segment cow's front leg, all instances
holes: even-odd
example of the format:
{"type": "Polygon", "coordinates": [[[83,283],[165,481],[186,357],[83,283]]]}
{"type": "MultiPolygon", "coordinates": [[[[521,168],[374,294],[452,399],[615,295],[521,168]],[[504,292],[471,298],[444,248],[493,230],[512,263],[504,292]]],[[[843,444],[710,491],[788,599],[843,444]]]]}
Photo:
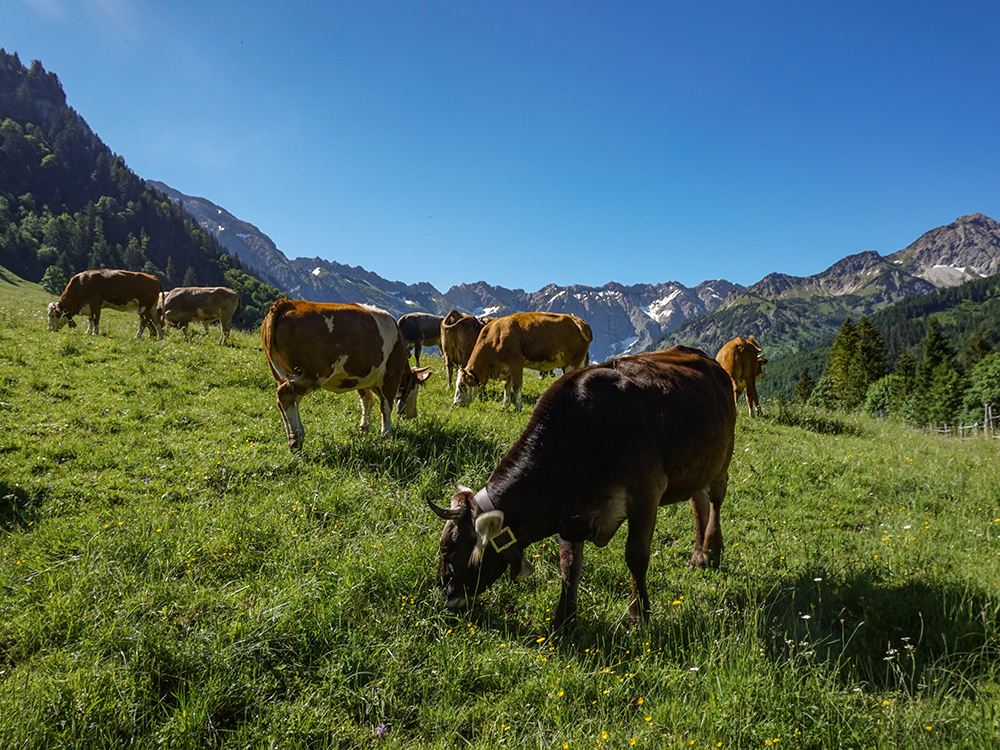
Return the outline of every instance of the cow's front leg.
{"type": "Polygon", "coordinates": [[[388,437],[392,435],[391,418],[392,404],[392,400],[386,396],[382,389],[374,391],[379,400],[381,415],[381,436],[388,437]]]}
{"type": "Polygon", "coordinates": [[[88,318],[88,327],[87,332],[94,335],[99,335],[99,326],[100,314],[98,310],[97,312],[91,314],[88,318]]]}
{"type": "Polygon", "coordinates": [[[361,433],[368,433],[371,412],[376,400],[376,393],[370,389],[359,389],[358,394],[360,399],[362,414],[359,429],[361,433]]]}
{"type": "Polygon", "coordinates": [[[553,628],[558,628],[571,619],[576,613],[579,584],[581,576],[583,561],[583,542],[570,542],[557,535],[560,553],[560,567],[562,579],[561,594],[553,624],[553,628]]]}
{"type": "Polygon", "coordinates": [[[509,381],[512,387],[514,408],[515,412],[520,412],[522,408],[521,394],[523,382],[523,368],[512,368],[511,375],[509,381]]]}
{"type": "Polygon", "coordinates": [[[289,448],[293,454],[300,450],[304,441],[304,428],[301,421],[299,411],[299,404],[301,397],[288,382],[286,381],[279,384],[277,392],[277,403],[284,422],[289,448]]]}

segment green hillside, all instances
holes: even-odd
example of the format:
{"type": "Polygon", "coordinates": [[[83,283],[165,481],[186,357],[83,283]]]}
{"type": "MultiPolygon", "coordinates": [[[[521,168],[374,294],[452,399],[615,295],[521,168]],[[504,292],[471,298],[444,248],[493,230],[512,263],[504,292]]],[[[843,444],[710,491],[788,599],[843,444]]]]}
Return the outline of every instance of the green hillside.
{"type": "Polygon", "coordinates": [[[356,433],[360,411],[355,394],[314,393],[301,404],[307,439],[302,455],[291,457],[275,403],[275,387],[254,334],[234,330],[231,347],[217,346],[213,337],[133,339],[134,314],[108,312],[99,336],[45,330],[45,293],[5,272],[0,275],[0,680],[0,747],[565,748],[984,748],[995,744],[1000,690],[1000,473],[993,440],[944,440],[890,423],[791,408],[753,421],[741,416],[721,523],[727,543],[721,571],[688,570],[694,531],[689,510],[661,510],[653,538],[649,585],[654,610],[647,624],[630,625],[624,529],[603,550],[587,545],[577,623],[554,635],[548,625],[561,588],[556,539],[527,548],[537,572],[525,582],[499,581],[467,612],[449,614],[434,581],[440,524],[425,502],[447,503],[456,480],[479,488],[522,429],[533,401],[550,380],[525,378],[525,413],[501,411],[499,387],[467,409],[454,409],[436,358],[414,422],[394,421],[394,437],[356,433]]]}
{"type": "Polygon", "coordinates": [[[19,276],[38,283],[47,272],[62,283],[77,272],[93,268],[118,268],[156,274],[167,289],[180,285],[229,285],[245,296],[247,324],[253,326],[263,313],[258,300],[275,298],[278,291],[260,284],[249,269],[222,249],[215,240],[164,195],[148,188],[140,177],[129,169],[122,156],[114,154],[68,104],[57,75],[46,71],[38,60],[26,68],[15,55],[0,48],[0,262],[19,276]]]}
{"type": "MultiPolygon", "coordinates": [[[[928,320],[933,316],[943,335],[961,358],[977,334],[992,352],[1000,346],[1000,275],[968,282],[958,287],[942,289],[917,297],[910,297],[875,312],[869,318],[880,334],[886,346],[886,363],[891,369],[904,351],[918,364],[922,359],[921,345],[927,330],[928,320]]],[[[814,381],[820,378],[834,336],[827,336],[821,344],[781,356],[771,356],[771,346],[765,347],[769,360],[766,370],[767,377],[758,384],[758,391],[762,398],[774,398],[780,393],[786,398],[792,398],[796,381],[805,368],[814,381]]],[[[839,321],[838,327],[848,315],[857,322],[859,316],[849,312],[839,321]]]]}

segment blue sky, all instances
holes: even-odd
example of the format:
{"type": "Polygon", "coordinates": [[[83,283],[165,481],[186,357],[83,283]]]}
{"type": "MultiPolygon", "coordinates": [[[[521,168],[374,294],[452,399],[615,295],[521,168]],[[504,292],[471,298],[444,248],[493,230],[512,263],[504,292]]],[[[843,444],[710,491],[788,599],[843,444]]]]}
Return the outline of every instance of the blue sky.
{"type": "Polygon", "coordinates": [[[288,257],[319,256],[409,283],[428,281],[443,292],[456,283],[480,281],[533,292],[544,285],[680,282],[689,286],[717,277],[748,285],[774,271],[804,276],[820,272],[845,255],[872,249],[886,255],[960,216],[979,211],[1000,220],[1000,51],[1000,3],[992,2],[587,2],[440,0],[425,2],[287,2],[155,0],[5,0],[0,46],[59,75],[68,99],[108,146],[141,176],[211,200],[260,228],[288,257]]]}

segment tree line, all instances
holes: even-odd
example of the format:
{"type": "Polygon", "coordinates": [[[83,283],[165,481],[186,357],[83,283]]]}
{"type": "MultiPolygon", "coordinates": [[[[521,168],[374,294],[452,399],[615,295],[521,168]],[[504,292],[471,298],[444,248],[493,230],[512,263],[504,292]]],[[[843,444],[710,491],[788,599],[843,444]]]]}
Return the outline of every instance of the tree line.
{"type": "Polygon", "coordinates": [[[81,116],[68,106],[58,77],[36,61],[26,68],[16,56],[0,48],[0,258],[8,269],[58,295],[71,275],[92,268],[116,268],[155,274],[167,290],[176,286],[229,285],[242,295],[247,325],[256,326],[280,292],[255,277],[255,271],[233,256],[162,193],[151,188],[95,135],[81,116]]]}
{"type": "Polygon", "coordinates": [[[975,328],[961,356],[943,333],[935,316],[929,316],[916,360],[905,347],[897,357],[891,370],[887,363],[887,348],[879,329],[864,316],[856,324],[848,317],[833,342],[820,377],[816,382],[804,368],[794,384],[794,401],[825,409],[862,410],[873,415],[897,417],[914,426],[983,423],[984,407],[996,408],[1000,403],[1000,357],[981,330],[975,328]]]}

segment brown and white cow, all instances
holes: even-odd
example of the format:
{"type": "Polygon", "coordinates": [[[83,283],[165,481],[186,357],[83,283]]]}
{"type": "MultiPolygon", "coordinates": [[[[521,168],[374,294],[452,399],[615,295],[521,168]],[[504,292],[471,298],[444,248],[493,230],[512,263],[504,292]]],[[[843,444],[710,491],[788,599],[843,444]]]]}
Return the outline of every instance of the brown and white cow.
{"type": "Polygon", "coordinates": [[[240,295],[234,290],[224,287],[177,287],[161,295],[158,305],[158,311],[163,327],[178,327],[182,329],[185,341],[189,339],[188,326],[191,321],[202,321],[207,335],[209,323],[216,320],[220,322],[222,332],[219,339],[219,344],[227,344],[233,316],[239,309],[239,323],[244,322],[240,295]]]}
{"type": "Polygon", "coordinates": [[[752,335],[747,340],[740,336],[725,344],[716,355],[716,359],[731,377],[733,389],[734,403],[738,402],[739,395],[745,388],[749,417],[759,416],[760,408],[756,385],[756,380],[765,378],[763,366],[768,360],[761,356],[761,349],[752,335]]]}
{"type": "Polygon", "coordinates": [[[320,389],[338,392],[358,391],[362,406],[361,432],[367,431],[371,407],[377,400],[380,408],[382,436],[391,436],[391,408],[393,400],[398,397],[400,414],[405,418],[417,417],[417,387],[430,376],[430,368],[413,369],[409,365],[405,345],[395,320],[388,312],[372,306],[352,304],[327,304],[297,300],[281,299],[274,303],[263,320],[261,332],[264,352],[273,376],[278,383],[277,401],[286,429],[290,449],[294,453],[301,449],[305,433],[299,413],[299,402],[308,394],[320,389]]]}
{"type": "Polygon", "coordinates": [[[140,337],[147,326],[151,335],[162,339],[162,330],[156,311],[157,300],[162,290],[161,283],[155,276],[143,273],[111,269],[86,270],[73,276],[67,284],[59,300],[48,305],[48,329],[56,332],[67,324],[71,327],[76,327],[72,317],[79,314],[88,316],[88,332],[98,336],[102,308],[120,311],[136,311],[139,316],[139,328],[135,337],[140,337]]]}
{"type": "Polygon", "coordinates": [[[501,379],[504,383],[504,407],[513,402],[516,411],[522,410],[521,392],[524,368],[545,371],[558,367],[567,372],[588,365],[592,331],[585,321],[573,315],[542,312],[517,313],[492,320],[481,331],[467,365],[459,371],[454,398],[455,406],[467,406],[474,400],[479,387],[493,379],[501,379]]]}
{"type": "Polygon", "coordinates": [[[471,315],[465,314],[453,309],[442,320],[440,326],[440,343],[448,378],[448,387],[451,388],[453,371],[466,366],[485,322],[471,315]]]}
{"type": "Polygon", "coordinates": [[[719,566],[723,549],[719,512],[727,489],[728,469],[733,452],[736,415],[729,377],[714,359],[697,349],[675,347],[663,351],[623,357],[568,373],[541,395],[523,432],[478,492],[459,485],[448,509],[428,504],[446,522],[440,540],[439,581],[445,588],[449,608],[460,609],[509,569],[512,579],[526,578],[533,570],[523,552],[528,545],[555,534],[559,543],[562,591],[553,624],[558,627],[574,614],[586,540],[603,548],[626,519],[629,525],[624,555],[633,580],[630,619],[645,619],[651,610],[646,578],[658,506],[689,501],[694,515],[695,544],[691,567],[719,566]]]}
{"type": "Polygon", "coordinates": [[[398,320],[398,325],[408,351],[413,350],[416,364],[418,367],[422,347],[440,346],[440,327],[443,320],[442,316],[419,312],[404,314],[398,320]]]}

